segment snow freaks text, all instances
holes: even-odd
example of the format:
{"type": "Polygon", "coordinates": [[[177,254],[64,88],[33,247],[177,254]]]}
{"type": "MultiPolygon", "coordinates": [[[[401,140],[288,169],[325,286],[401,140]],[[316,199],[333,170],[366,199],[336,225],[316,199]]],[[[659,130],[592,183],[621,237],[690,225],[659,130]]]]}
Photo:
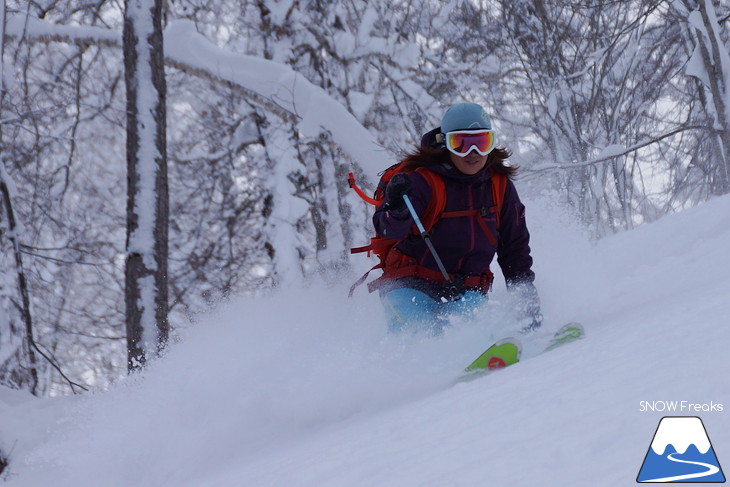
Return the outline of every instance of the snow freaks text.
{"type": "Polygon", "coordinates": [[[723,412],[723,404],[711,401],[708,403],[697,403],[685,400],[677,401],[666,401],[662,400],[656,401],[648,401],[642,400],[639,404],[639,412],[665,412],[688,413],[711,412],[723,412]]]}

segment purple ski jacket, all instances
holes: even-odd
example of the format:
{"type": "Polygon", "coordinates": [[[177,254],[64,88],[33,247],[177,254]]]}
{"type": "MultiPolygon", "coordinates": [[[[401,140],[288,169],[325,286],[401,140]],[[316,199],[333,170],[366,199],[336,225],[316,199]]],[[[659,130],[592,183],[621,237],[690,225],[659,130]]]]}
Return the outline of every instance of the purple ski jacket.
{"type": "MultiPolygon", "coordinates": [[[[448,273],[460,276],[479,276],[487,272],[495,254],[508,285],[534,281],[529,243],[529,234],[525,221],[525,209],[512,182],[507,181],[500,217],[500,226],[498,230],[494,215],[487,210],[493,206],[491,175],[487,168],[474,175],[465,175],[448,162],[427,168],[442,176],[445,184],[446,198],[445,212],[484,209],[483,216],[475,215],[440,219],[429,232],[434,246],[448,273]],[[483,218],[492,235],[488,236],[475,218],[483,218]]],[[[374,214],[373,221],[376,231],[385,238],[404,239],[394,247],[402,253],[416,259],[419,265],[438,271],[438,265],[421,236],[412,234],[413,221],[407,208],[396,211],[390,210],[387,200],[374,214]]],[[[421,216],[431,197],[431,189],[425,179],[413,171],[410,175],[412,185],[410,197],[416,212],[421,216]]],[[[387,286],[388,290],[394,287],[418,287],[436,296],[446,294],[441,292],[447,283],[423,282],[417,278],[401,278],[387,286]]]]}

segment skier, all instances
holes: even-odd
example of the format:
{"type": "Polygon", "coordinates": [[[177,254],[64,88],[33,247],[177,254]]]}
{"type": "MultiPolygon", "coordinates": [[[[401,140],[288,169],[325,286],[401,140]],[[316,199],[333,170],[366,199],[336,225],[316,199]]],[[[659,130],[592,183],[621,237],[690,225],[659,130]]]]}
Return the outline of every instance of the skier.
{"type": "Polygon", "coordinates": [[[406,156],[401,163],[403,171],[392,176],[385,189],[385,200],[372,217],[378,235],[399,241],[387,252],[382,276],[371,286],[378,289],[388,317],[389,330],[393,332],[405,329],[424,330],[437,334],[446,326],[450,315],[470,312],[486,301],[493,277],[489,267],[496,253],[509,290],[519,296],[522,330],[529,331],[539,328],[542,322],[539,297],[535,286],[524,207],[511,180],[517,169],[503,162],[511,155],[507,149],[494,147],[494,133],[490,117],[480,105],[472,103],[460,103],[449,108],[443,116],[441,126],[424,135],[421,146],[406,156]],[[445,191],[445,206],[428,233],[437,255],[430,251],[424,238],[413,230],[414,220],[406,205],[404,194],[409,198],[417,215],[423,217],[430,202],[437,198],[433,191],[445,191]],[[432,182],[434,176],[423,171],[434,173],[445,183],[435,188],[432,182]],[[497,179],[502,177],[502,194],[494,194],[497,179]],[[439,259],[448,275],[449,281],[440,270],[439,259]]]}

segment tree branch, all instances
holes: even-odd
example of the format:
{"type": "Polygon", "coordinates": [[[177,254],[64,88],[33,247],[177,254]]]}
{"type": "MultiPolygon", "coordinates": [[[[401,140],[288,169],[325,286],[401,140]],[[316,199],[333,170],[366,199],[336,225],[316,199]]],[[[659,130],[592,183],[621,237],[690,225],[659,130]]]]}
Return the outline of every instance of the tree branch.
{"type": "MultiPolygon", "coordinates": [[[[323,128],[331,133],[334,141],[354,160],[362,166],[375,170],[380,170],[378,163],[388,153],[343,105],[287,65],[257,57],[232,53],[216,46],[195,30],[194,25],[188,21],[177,21],[170,24],[165,31],[166,38],[173,39],[165,47],[165,64],[191,75],[229,85],[257,105],[288,122],[300,121],[300,130],[309,131],[323,128]]],[[[97,27],[59,25],[16,14],[8,17],[7,38],[21,37],[39,42],[61,42],[83,46],[98,45],[122,48],[122,38],[119,32],[97,27]]]]}
{"type": "Polygon", "coordinates": [[[606,156],[570,164],[552,164],[533,167],[525,170],[528,176],[537,175],[544,172],[556,170],[565,170],[581,168],[594,165],[612,160],[616,158],[625,156],[640,149],[656,143],[662,140],[686,131],[693,130],[707,130],[706,125],[687,125],[628,147],[624,151],[606,156]]]}

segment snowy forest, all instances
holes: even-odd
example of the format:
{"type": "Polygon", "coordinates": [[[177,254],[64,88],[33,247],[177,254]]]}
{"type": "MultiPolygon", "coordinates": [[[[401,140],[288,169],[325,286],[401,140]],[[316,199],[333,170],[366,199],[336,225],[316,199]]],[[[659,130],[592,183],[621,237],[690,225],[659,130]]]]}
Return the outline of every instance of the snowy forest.
{"type": "Polygon", "coordinates": [[[313,279],[331,283],[360,274],[364,264],[348,250],[365,243],[371,232],[370,210],[347,186],[347,172],[354,172],[362,186],[371,191],[379,173],[418,143],[422,134],[438,125],[445,107],[464,100],[483,104],[495,120],[498,146],[511,149],[521,191],[547,194],[568,206],[595,241],[730,192],[730,3],[717,0],[509,0],[394,1],[200,0],[1,0],[0,103],[0,384],[41,396],[67,395],[110,384],[160,352],[180,328],[229,296],[260,293],[282,286],[301,286],[313,279]]]}

